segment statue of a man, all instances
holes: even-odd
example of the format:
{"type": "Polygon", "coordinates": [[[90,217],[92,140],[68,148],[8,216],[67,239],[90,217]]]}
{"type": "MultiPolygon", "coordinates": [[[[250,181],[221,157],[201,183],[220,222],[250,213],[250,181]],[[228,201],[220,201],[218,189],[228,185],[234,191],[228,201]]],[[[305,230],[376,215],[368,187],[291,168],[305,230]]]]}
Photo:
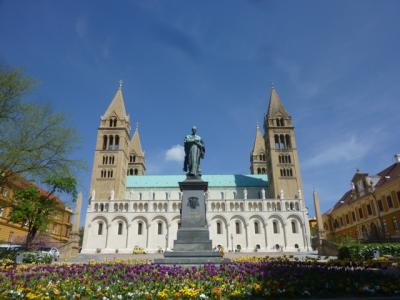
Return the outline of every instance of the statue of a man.
{"type": "Polygon", "coordinates": [[[203,142],[200,136],[196,135],[197,129],[195,126],[192,129],[192,134],[185,137],[184,142],[185,157],[184,162],[184,166],[183,171],[187,172],[187,176],[197,177],[201,176],[200,163],[200,159],[204,158],[205,151],[205,147],[203,142]]]}

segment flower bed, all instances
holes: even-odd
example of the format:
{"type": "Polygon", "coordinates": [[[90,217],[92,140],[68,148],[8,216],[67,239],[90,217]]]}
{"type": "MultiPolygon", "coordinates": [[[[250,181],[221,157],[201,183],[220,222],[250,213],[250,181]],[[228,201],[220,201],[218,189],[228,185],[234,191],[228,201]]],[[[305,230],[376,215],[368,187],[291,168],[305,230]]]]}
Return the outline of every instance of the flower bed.
{"type": "Polygon", "coordinates": [[[347,243],[339,246],[339,253],[338,258],[342,259],[363,260],[374,259],[374,252],[378,251],[380,255],[385,255],[400,256],[400,243],[364,243],[366,244],[360,243],[347,243]]]}
{"type": "Polygon", "coordinates": [[[400,275],[396,272],[388,272],[369,270],[362,266],[338,266],[316,262],[274,261],[265,260],[256,262],[236,262],[224,264],[219,266],[209,265],[197,268],[170,267],[151,264],[103,263],[79,265],[4,265],[0,270],[0,299],[158,299],[228,299],[271,298],[338,296],[350,296],[395,295],[400,294],[400,275]]]}

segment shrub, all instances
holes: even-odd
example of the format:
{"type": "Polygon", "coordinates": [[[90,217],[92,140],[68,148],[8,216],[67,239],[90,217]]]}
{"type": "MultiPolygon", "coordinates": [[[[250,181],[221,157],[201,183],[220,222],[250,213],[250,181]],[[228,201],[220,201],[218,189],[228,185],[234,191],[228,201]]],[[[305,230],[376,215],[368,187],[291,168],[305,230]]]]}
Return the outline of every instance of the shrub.
{"type": "Polygon", "coordinates": [[[52,262],[53,258],[52,256],[46,253],[32,252],[22,252],[19,254],[21,257],[22,263],[27,263],[44,264],[48,264],[52,262]]]}
{"type": "Polygon", "coordinates": [[[378,250],[380,255],[381,256],[385,255],[400,256],[400,243],[371,243],[367,244],[355,243],[348,244],[340,245],[339,250],[338,258],[341,259],[364,260],[374,259],[374,251],[378,250]]]}

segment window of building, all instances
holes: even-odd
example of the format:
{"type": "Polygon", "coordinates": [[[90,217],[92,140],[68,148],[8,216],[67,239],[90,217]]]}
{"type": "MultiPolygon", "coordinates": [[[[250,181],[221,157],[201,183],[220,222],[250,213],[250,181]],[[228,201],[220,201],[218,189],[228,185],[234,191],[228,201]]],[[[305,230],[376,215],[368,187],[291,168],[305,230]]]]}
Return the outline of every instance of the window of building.
{"type": "Polygon", "coordinates": [[[158,235],[162,235],[163,231],[163,227],[161,222],[159,222],[158,225],[158,235]]]}
{"type": "Polygon", "coordinates": [[[103,233],[103,224],[104,223],[100,222],[98,224],[98,235],[102,235],[103,233]]]}
{"type": "Polygon", "coordinates": [[[392,221],[394,230],[398,230],[399,229],[399,225],[397,221],[396,217],[393,217],[392,221]]]}
{"type": "Polygon", "coordinates": [[[138,175],[138,169],[134,169],[134,174],[137,175],[138,175]]]}
{"type": "Polygon", "coordinates": [[[354,223],[356,220],[356,216],[354,211],[352,213],[352,217],[354,223]]]}
{"type": "Polygon", "coordinates": [[[397,194],[397,200],[400,206],[400,191],[397,191],[396,196],[397,194]]]}
{"type": "Polygon", "coordinates": [[[291,142],[290,135],[286,134],[288,135],[285,135],[285,145],[286,147],[284,148],[291,148],[291,142]]]}
{"type": "Polygon", "coordinates": [[[392,197],[391,196],[387,196],[387,202],[388,208],[393,208],[393,204],[392,197]]]}
{"type": "Polygon", "coordinates": [[[378,203],[378,207],[379,211],[383,211],[383,207],[382,200],[378,200],[377,203],[378,203]]]}
{"type": "Polygon", "coordinates": [[[368,204],[367,207],[368,215],[372,215],[372,209],[370,204],[368,204]]]}
{"type": "Polygon", "coordinates": [[[217,223],[217,234],[222,234],[222,231],[221,222],[217,222],[216,225],[217,223]]]}
{"type": "Polygon", "coordinates": [[[276,234],[279,232],[278,225],[279,224],[275,221],[273,221],[273,233],[276,234]]]}
{"type": "Polygon", "coordinates": [[[346,224],[349,224],[350,222],[349,217],[350,216],[346,215],[346,224]]]}
{"type": "Polygon", "coordinates": [[[261,174],[261,168],[257,168],[257,174],[261,174]]]}
{"type": "Polygon", "coordinates": [[[108,149],[111,150],[113,149],[114,142],[114,138],[111,134],[109,137],[109,140],[108,149]]]}
{"type": "Polygon", "coordinates": [[[144,223],[140,222],[138,224],[138,235],[142,235],[143,229],[143,224],[144,223]]]}
{"type": "Polygon", "coordinates": [[[119,222],[118,225],[118,235],[122,235],[123,231],[123,226],[122,222],[119,222]]]}
{"type": "Polygon", "coordinates": [[[240,222],[238,221],[235,222],[236,234],[240,234],[241,233],[240,222]]]}
{"type": "Polygon", "coordinates": [[[362,218],[363,218],[363,213],[362,208],[359,208],[359,217],[362,218]]]}
{"type": "Polygon", "coordinates": [[[119,142],[120,140],[119,135],[116,135],[115,138],[115,150],[118,150],[119,148],[119,142]]]}
{"type": "Polygon", "coordinates": [[[254,226],[255,234],[259,234],[260,233],[259,226],[259,222],[255,221],[254,224],[254,226]]]}
{"type": "Polygon", "coordinates": [[[108,139],[106,135],[104,135],[103,138],[103,149],[104,151],[107,147],[107,139],[108,139]]]}

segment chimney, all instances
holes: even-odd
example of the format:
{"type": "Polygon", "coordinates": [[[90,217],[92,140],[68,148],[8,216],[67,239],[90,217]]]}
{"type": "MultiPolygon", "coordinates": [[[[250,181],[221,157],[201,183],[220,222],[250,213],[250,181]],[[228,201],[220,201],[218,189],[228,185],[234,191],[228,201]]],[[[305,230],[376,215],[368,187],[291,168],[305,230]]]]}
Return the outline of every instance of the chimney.
{"type": "Polygon", "coordinates": [[[400,153],[398,153],[394,155],[395,161],[396,163],[400,163],[400,153]]]}

